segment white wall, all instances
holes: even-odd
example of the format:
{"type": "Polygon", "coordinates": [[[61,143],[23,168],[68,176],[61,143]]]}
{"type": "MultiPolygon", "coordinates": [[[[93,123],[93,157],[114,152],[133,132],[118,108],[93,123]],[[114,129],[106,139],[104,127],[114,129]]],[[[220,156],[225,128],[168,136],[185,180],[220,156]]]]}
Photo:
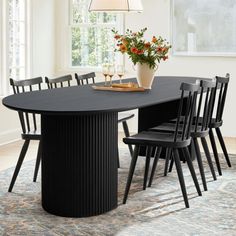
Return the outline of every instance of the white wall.
{"type": "MultiPolygon", "coordinates": [[[[55,11],[54,0],[31,0],[31,10],[32,8],[31,17],[31,69],[31,77],[43,76],[52,76],[55,72],[55,60],[54,62],[55,56],[55,11]]],[[[20,136],[21,132],[19,120],[17,113],[8,109],[2,105],[1,101],[2,99],[0,97],[0,144],[6,143],[21,137],[20,136]]]]}
{"type": "Polygon", "coordinates": [[[55,0],[32,0],[32,35],[31,33],[32,39],[32,76],[52,76],[55,72],[55,44],[56,40],[55,35],[56,30],[55,29],[56,22],[55,21],[55,0]]]}

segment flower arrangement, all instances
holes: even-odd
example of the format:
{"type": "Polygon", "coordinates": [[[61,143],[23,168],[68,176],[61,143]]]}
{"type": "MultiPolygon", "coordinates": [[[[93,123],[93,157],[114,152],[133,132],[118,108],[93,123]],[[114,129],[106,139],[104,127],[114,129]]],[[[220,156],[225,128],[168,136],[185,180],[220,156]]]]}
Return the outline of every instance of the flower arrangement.
{"type": "Polygon", "coordinates": [[[112,30],[113,34],[114,32],[114,37],[117,41],[117,48],[114,50],[123,53],[127,53],[129,57],[135,65],[139,62],[139,63],[144,64],[144,63],[148,64],[151,69],[155,69],[162,59],[164,61],[168,59],[168,55],[167,55],[171,46],[167,41],[160,36],[159,37],[153,36],[151,41],[147,41],[143,38],[144,34],[147,29],[148,28],[143,28],[145,29],[142,29],[138,32],[132,32],[131,30],[127,29],[126,33],[124,35],[118,34],[118,31],[112,30]]]}

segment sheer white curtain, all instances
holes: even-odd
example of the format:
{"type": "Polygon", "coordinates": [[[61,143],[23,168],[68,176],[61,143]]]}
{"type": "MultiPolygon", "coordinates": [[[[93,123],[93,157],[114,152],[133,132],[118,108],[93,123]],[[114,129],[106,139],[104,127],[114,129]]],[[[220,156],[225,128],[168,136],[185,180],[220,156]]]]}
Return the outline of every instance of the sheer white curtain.
{"type": "Polygon", "coordinates": [[[0,34],[1,38],[0,47],[0,70],[1,68],[0,77],[0,94],[3,95],[9,93],[9,78],[18,79],[24,79],[28,76],[29,66],[28,68],[29,60],[29,19],[29,0],[2,0],[0,3],[0,34]]]}

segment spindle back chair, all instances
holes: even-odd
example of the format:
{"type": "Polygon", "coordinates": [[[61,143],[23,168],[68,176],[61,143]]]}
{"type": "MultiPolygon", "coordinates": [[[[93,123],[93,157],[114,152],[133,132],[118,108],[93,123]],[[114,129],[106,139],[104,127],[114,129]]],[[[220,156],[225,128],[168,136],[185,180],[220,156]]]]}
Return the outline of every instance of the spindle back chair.
{"type": "Polygon", "coordinates": [[[70,75],[64,75],[66,76],[61,76],[56,78],[50,79],[47,77],[45,77],[45,82],[47,85],[48,89],[58,88],[61,87],[65,87],[65,83],[66,85],[66,87],[70,87],[71,85],[72,76],[70,75]]]}
{"type": "Polygon", "coordinates": [[[92,72],[90,73],[85,74],[81,75],[77,75],[79,74],[75,73],[75,78],[77,82],[78,86],[79,85],[94,84],[95,82],[95,76],[96,78],[95,72],[92,72]]]}
{"type": "Polygon", "coordinates": [[[219,159],[218,152],[216,144],[213,130],[215,129],[217,136],[224,154],[227,163],[230,168],[231,164],[227,149],[220,128],[223,124],[223,115],[228,88],[229,81],[231,76],[227,73],[225,77],[216,76],[216,86],[213,100],[214,106],[212,107],[210,123],[209,124],[209,129],[210,127],[209,133],[211,144],[213,151],[218,171],[219,175],[222,175],[222,173],[219,159]],[[219,92],[217,94],[217,88],[219,88],[219,92]]]}
{"type": "MultiPolygon", "coordinates": [[[[23,140],[25,140],[21,150],[20,156],[19,156],[15,170],[9,187],[8,191],[11,192],[15,183],[17,177],[24,159],[29,146],[30,140],[39,140],[38,152],[37,155],[34,174],[33,181],[36,182],[41,156],[41,133],[40,128],[38,124],[37,118],[35,113],[31,113],[19,111],[18,113],[22,130],[22,134],[21,135],[23,140]]],[[[41,90],[43,86],[41,86],[43,81],[41,77],[36,78],[24,80],[15,80],[11,78],[10,81],[10,85],[12,86],[14,94],[24,93],[27,92],[31,92],[35,90],[41,90]]]]}
{"type": "Polygon", "coordinates": [[[153,148],[157,148],[156,149],[154,157],[153,165],[148,186],[151,186],[153,178],[162,149],[163,148],[169,148],[171,153],[173,152],[174,162],[175,162],[181,188],[186,207],[189,207],[188,199],[181,165],[178,151],[182,149],[185,154],[185,157],[189,167],[196,188],[199,195],[201,195],[201,192],[188,150],[188,148],[191,142],[191,128],[193,121],[194,114],[196,107],[196,100],[199,88],[199,84],[182,83],[180,87],[181,93],[179,105],[175,127],[174,132],[170,133],[166,133],[151,131],[144,131],[137,134],[123,139],[124,143],[129,144],[135,145],[134,153],[131,161],[129,173],[128,177],[124,196],[123,203],[126,203],[135,168],[137,160],[139,154],[139,150],[142,145],[147,147],[146,161],[145,168],[143,185],[143,189],[145,190],[147,181],[150,162],[151,157],[153,148]],[[181,122],[182,116],[183,120],[181,122]]]}

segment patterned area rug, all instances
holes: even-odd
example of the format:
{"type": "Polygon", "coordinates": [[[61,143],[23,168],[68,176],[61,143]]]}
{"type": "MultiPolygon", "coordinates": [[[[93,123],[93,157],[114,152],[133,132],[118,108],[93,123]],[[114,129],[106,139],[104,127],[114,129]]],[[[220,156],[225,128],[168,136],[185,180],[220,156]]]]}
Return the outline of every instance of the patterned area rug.
{"type": "Polygon", "coordinates": [[[119,207],[116,209],[106,214],[94,217],[73,219],[53,216],[44,211],[41,207],[40,198],[40,182],[34,183],[32,181],[34,165],[34,161],[29,161],[24,164],[16,182],[13,193],[8,193],[7,190],[13,170],[13,168],[0,172],[0,235],[45,235],[49,236],[64,235],[116,235],[121,236],[125,235],[129,236],[138,235],[144,236],[155,235],[208,235],[236,235],[236,156],[231,154],[232,168],[227,167],[223,158],[221,159],[223,174],[217,181],[213,181],[208,168],[205,163],[206,174],[208,185],[208,191],[203,193],[203,197],[198,197],[186,164],[182,164],[186,182],[190,205],[189,209],[185,208],[175,169],[167,177],[163,177],[163,169],[164,161],[160,160],[154,182],[152,187],[142,192],[142,187],[144,163],[144,158],[139,157],[136,170],[128,200],[126,205],[121,204],[130,161],[129,153],[125,150],[121,150],[121,168],[119,172],[119,207]]]}

